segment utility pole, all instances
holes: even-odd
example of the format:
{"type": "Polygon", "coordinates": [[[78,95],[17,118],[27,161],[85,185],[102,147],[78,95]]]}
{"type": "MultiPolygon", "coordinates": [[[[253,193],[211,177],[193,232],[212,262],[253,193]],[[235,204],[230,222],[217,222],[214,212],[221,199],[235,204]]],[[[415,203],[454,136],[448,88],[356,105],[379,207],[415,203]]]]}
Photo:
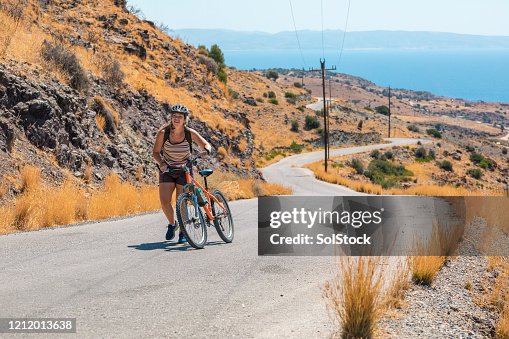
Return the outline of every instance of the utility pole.
{"type": "Polygon", "coordinates": [[[389,120],[388,121],[388,138],[392,137],[391,136],[391,88],[389,85],[389,105],[388,110],[389,108],[388,116],[389,120]]]}
{"type": "MultiPolygon", "coordinates": [[[[331,77],[329,77],[329,104],[328,108],[327,127],[327,131],[331,130],[330,129],[330,115],[332,104],[332,100],[331,81],[331,77]]],[[[327,152],[328,150],[328,155],[327,153],[328,159],[330,156],[330,145],[328,145],[327,152]]]]}
{"type": "Polygon", "coordinates": [[[328,69],[325,68],[325,59],[320,59],[321,68],[319,69],[310,68],[309,71],[321,71],[322,77],[323,98],[324,120],[324,126],[323,131],[324,137],[324,141],[325,149],[324,147],[325,165],[325,170],[327,173],[328,165],[328,124],[327,126],[328,120],[328,115],[326,99],[325,72],[331,70],[336,70],[336,68],[334,65],[332,68],[328,69]]]}

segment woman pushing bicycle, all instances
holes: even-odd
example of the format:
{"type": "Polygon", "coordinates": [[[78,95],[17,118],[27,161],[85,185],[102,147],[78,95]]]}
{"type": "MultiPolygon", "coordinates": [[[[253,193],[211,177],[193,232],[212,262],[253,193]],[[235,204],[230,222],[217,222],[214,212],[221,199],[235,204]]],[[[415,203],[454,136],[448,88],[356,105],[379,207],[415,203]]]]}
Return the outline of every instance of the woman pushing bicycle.
{"type": "MultiPolygon", "coordinates": [[[[157,163],[159,168],[159,194],[162,209],[169,223],[167,229],[166,236],[166,240],[174,239],[176,226],[174,213],[172,205],[172,197],[175,190],[177,198],[183,191],[183,187],[186,183],[186,178],[185,171],[179,170],[173,170],[167,171],[169,168],[188,164],[190,172],[192,169],[188,161],[192,154],[192,143],[194,142],[210,154],[211,150],[211,145],[197,132],[187,126],[189,112],[186,106],[177,104],[171,107],[171,111],[170,122],[159,129],[153,149],[153,156],[157,163]]],[[[186,240],[184,233],[180,229],[178,243],[184,243],[186,240]]]]}

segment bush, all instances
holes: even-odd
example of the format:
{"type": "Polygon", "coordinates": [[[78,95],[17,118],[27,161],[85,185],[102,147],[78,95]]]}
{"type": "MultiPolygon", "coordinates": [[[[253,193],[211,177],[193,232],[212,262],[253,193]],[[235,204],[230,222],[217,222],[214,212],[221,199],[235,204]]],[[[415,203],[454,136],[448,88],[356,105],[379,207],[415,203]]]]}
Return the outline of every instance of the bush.
{"type": "Polygon", "coordinates": [[[468,145],[464,148],[469,152],[473,152],[475,151],[475,147],[468,145]]]}
{"type": "Polygon", "coordinates": [[[409,131],[415,132],[419,132],[420,131],[418,127],[416,125],[412,124],[413,125],[408,125],[407,128],[409,131]]]}
{"type": "Polygon", "coordinates": [[[473,153],[470,155],[470,159],[473,163],[478,164],[483,160],[484,160],[484,158],[481,154],[477,153],[473,153]]]}
{"type": "Polygon", "coordinates": [[[426,157],[427,155],[426,149],[423,147],[422,147],[415,149],[414,154],[414,155],[417,159],[418,158],[422,159],[426,157]]]}
{"type": "Polygon", "coordinates": [[[207,48],[203,45],[200,45],[196,48],[198,49],[198,53],[201,55],[207,56],[207,57],[209,56],[209,52],[207,48]]]}
{"type": "Polygon", "coordinates": [[[476,179],[480,179],[482,176],[483,175],[482,170],[476,168],[472,168],[467,171],[467,174],[476,179]]]}
{"type": "Polygon", "coordinates": [[[286,92],[285,94],[285,98],[296,98],[296,95],[295,94],[290,92],[286,92]]]}
{"type": "Polygon", "coordinates": [[[380,151],[378,150],[374,150],[370,153],[370,157],[375,159],[379,159],[380,155],[380,151]]]}
{"type": "Polygon", "coordinates": [[[215,60],[211,58],[206,55],[200,53],[198,56],[198,60],[200,64],[202,64],[206,66],[208,72],[212,74],[217,74],[219,69],[219,67],[215,60]]]}
{"type": "Polygon", "coordinates": [[[268,100],[268,102],[274,105],[278,105],[279,104],[277,99],[276,98],[272,98],[268,100]]]}
{"type": "Polygon", "coordinates": [[[440,132],[435,129],[427,129],[427,134],[436,138],[442,138],[442,136],[440,132]]]}
{"type": "Polygon", "coordinates": [[[509,154],[508,153],[507,147],[506,149],[505,146],[502,150],[502,154],[505,155],[509,154]]]}
{"type": "Polygon", "coordinates": [[[276,98],[276,95],[274,91],[270,91],[266,93],[267,96],[265,97],[272,98],[276,98]]]}
{"type": "Polygon", "coordinates": [[[435,151],[432,149],[430,151],[429,149],[428,156],[428,157],[434,160],[436,157],[435,151]]]}
{"type": "Polygon", "coordinates": [[[299,144],[297,144],[294,140],[290,146],[290,149],[295,153],[301,153],[303,148],[303,146],[299,144]]]}
{"type": "Polygon", "coordinates": [[[101,68],[103,79],[110,85],[115,88],[118,88],[122,86],[125,76],[125,75],[121,69],[120,63],[115,59],[111,57],[107,57],[104,61],[101,68]]]}
{"type": "Polygon", "coordinates": [[[227,82],[227,73],[222,69],[220,69],[217,74],[218,75],[218,79],[222,82],[226,84],[227,82]]]}
{"type": "Polygon", "coordinates": [[[357,128],[360,132],[361,131],[363,126],[363,120],[359,120],[357,128]]]}
{"type": "Polygon", "coordinates": [[[304,112],[305,110],[305,106],[301,106],[297,107],[297,111],[298,109],[300,112],[304,112]]]}
{"type": "Polygon", "coordinates": [[[47,62],[60,71],[68,78],[71,87],[79,91],[85,92],[88,90],[90,83],[86,73],[75,54],[67,50],[62,45],[54,44],[44,40],[41,51],[42,59],[47,62]]]}
{"type": "Polygon", "coordinates": [[[451,162],[447,160],[445,160],[443,161],[438,163],[439,168],[440,168],[447,171],[452,172],[453,172],[453,166],[451,162]]]}
{"type": "Polygon", "coordinates": [[[213,44],[215,45],[212,45],[209,52],[209,56],[216,62],[219,67],[219,68],[223,68],[225,66],[225,62],[224,55],[220,48],[217,44],[213,44]]]}
{"type": "Polygon", "coordinates": [[[270,70],[266,72],[265,75],[268,79],[271,79],[275,81],[276,80],[280,77],[279,76],[277,72],[278,71],[270,70]]]}
{"type": "Polygon", "coordinates": [[[394,156],[392,152],[388,151],[387,150],[384,154],[387,159],[393,159],[394,156]]]}
{"type": "Polygon", "coordinates": [[[390,111],[389,113],[389,108],[387,106],[383,105],[381,106],[377,106],[375,109],[375,110],[377,113],[385,115],[389,115],[390,111]]]}
{"type": "Polygon", "coordinates": [[[390,162],[382,160],[373,159],[368,166],[368,170],[363,174],[370,179],[373,183],[380,184],[384,189],[396,186],[398,181],[400,180],[404,181],[408,177],[413,175],[413,173],[405,168],[403,165],[395,165],[390,162]]]}
{"type": "Polygon", "coordinates": [[[294,120],[291,121],[291,126],[290,131],[294,132],[298,132],[299,130],[299,125],[298,121],[294,120]]]}
{"type": "Polygon", "coordinates": [[[308,130],[315,129],[319,127],[320,127],[320,122],[319,122],[317,117],[315,116],[313,116],[307,115],[305,119],[305,129],[308,130]]]}
{"type": "Polygon", "coordinates": [[[294,87],[298,88],[302,88],[302,86],[301,82],[294,82],[294,87]]]}
{"type": "Polygon", "coordinates": [[[364,172],[364,167],[362,161],[356,158],[355,158],[351,160],[350,166],[355,170],[357,174],[363,174],[364,172]]]}
{"type": "Polygon", "coordinates": [[[265,101],[261,98],[256,98],[256,101],[260,103],[263,103],[265,101]]]}

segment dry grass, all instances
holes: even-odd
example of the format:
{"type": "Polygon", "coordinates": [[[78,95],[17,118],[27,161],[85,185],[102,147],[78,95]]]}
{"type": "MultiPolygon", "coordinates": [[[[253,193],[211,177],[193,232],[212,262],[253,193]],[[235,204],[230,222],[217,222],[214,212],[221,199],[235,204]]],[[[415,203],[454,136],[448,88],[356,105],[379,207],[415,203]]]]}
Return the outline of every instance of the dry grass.
{"type": "Polygon", "coordinates": [[[488,263],[487,267],[488,271],[491,271],[495,279],[485,290],[487,292],[481,298],[481,305],[495,311],[499,316],[495,326],[496,338],[509,338],[509,257],[493,256],[488,257],[488,263]]]}
{"type": "Polygon", "coordinates": [[[96,124],[100,131],[103,132],[106,126],[106,118],[104,116],[97,114],[95,117],[96,124]]]}
{"type": "Polygon", "coordinates": [[[453,254],[463,232],[464,224],[452,225],[452,229],[444,225],[434,223],[432,227],[432,232],[430,237],[426,239],[416,239],[414,246],[415,253],[420,254],[408,258],[410,268],[412,275],[412,281],[417,284],[431,286],[438,272],[444,264],[447,257],[453,254]]]}
{"type": "Polygon", "coordinates": [[[504,310],[500,315],[495,327],[496,334],[496,338],[499,339],[509,339],[509,302],[504,309],[504,310]]]}
{"type": "MultiPolygon", "coordinates": [[[[387,264],[386,258],[378,257],[340,257],[336,274],[331,280],[326,282],[323,288],[323,296],[327,301],[327,310],[337,329],[333,336],[343,338],[373,338],[377,323],[385,308],[389,305],[387,296],[396,293],[391,292],[393,284],[384,273],[383,266],[387,264]]],[[[405,276],[404,272],[401,276],[405,276]]]]}
{"type": "Polygon", "coordinates": [[[406,195],[429,196],[501,196],[503,193],[499,191],[491,191],[487,190],[479,191],[470,191],[462,187],[456,187],[448,185],[441,186],[439,185],[423,185],[407,188],[397,188],[383,189],[381,185],[345,178],[345,170],[331,168],[325,173],[323,162],[317,162],[304,166],[313,171],[316,178],[323,181],[344,186],[359,192],[370,194],[383,195],[406,195]]]}
{"type": "Polygon", "coordinates": [[[292,190],[289,188],[278,184],[263,182],[263,181],[251,178],[242,178],[232,173],[216,171],[213,175],[208,178],[208,183],[210,188],[216,188],[222,191],[228,200],[249,199],[260,196],[279,195],[288,195],[292,194],[292,190]]]}
{"type": "Polygon", "coordinates": [[[33,230],[46,227],[68,224],[76,222],[92,220],[156,210],[160,208],[159,201],[158,188],[149,186],[137,188],[128,183],[121,182],[115,174],[111,174],[106,178],[104,188],[96,192],[88,194],[69,180],[59,187],[53,187],[42,182],[39,169],[28,167],[23,168],[19,186],[23,187],[22,193],[15,197],[13,201],[0,208],[0,233],[7,233],[15,231],[33,230]]]}

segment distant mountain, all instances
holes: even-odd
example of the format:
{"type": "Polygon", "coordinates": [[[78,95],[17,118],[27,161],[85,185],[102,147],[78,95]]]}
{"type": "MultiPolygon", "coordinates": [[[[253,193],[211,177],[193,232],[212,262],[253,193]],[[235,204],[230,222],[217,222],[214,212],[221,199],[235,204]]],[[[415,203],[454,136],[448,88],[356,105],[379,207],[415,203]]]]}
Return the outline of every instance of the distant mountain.
{"type": "MultiPolygon", "coordinates": [[[[361,32],[347,32],[345,43],[345,49],[432,49],[509,48],[509,36],[487,36],[434,32],[384,31],[365,31],[361,32]]],[[[286,31],[273,34],[264,32],[254,32],[212,29],[182,29],[173,31],[174,35],[193,45],[207,45],[217,44],[224,50],[274,50],[297,49],[298,47],[295,31],[286,31]]],[[[322,31],[303,30],[298,32],[300,43],[303,49],[322,49],[322,31]]],[[[341,44],[343,37],[343,30],[325,30],[324,35],[325,49],[337,49],[341,44]]]]}

